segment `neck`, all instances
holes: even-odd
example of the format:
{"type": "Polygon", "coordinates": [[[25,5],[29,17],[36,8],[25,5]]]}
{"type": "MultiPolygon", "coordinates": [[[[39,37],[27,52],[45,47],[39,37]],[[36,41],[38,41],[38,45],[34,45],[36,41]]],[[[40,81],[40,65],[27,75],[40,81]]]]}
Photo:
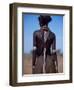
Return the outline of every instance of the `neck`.
{"type": "Polygon", "coordinates": [[[48,31],[49,30],[47,25],[45,25],[41,27],[41,30],[44,31],[48,31]]]}

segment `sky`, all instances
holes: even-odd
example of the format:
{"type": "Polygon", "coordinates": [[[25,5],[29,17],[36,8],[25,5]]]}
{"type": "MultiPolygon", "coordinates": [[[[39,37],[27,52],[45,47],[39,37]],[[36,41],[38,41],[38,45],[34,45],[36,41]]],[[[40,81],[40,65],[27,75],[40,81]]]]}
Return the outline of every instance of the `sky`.
{"type": "MultiPolygon", "coordinates": [[[[24,25],[23,23],[24,35],[24,53],[30,53],[32,51],[33,47],[33,32],[39,29],[40,28],[38,19],[39,15],[37,14],[23,14],[23,19],[24,25]]],[[[63,53],[63,16],[61,15],[51,15],[52,20],[48,25],[48,26],[52,32],[54,32],[56,36],[56,49],[59,49],[61,53],[62,51],[63,53]]]]}

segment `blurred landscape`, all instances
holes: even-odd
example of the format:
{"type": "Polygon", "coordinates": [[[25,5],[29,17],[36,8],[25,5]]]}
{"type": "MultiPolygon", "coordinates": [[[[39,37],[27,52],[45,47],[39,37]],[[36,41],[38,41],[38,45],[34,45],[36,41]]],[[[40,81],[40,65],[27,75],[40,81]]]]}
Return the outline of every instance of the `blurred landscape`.
{"type": "MultiPolygon", "coordinates": [[[[32,74],[32,54],[24,54],[23,63],[23,65],[22,70],[23,74],[32,74]]],[[[59,49],[57,53],[58,65],[58,72],[61,73],[63,72],[63,55],[60,51],[59,49]]]]}

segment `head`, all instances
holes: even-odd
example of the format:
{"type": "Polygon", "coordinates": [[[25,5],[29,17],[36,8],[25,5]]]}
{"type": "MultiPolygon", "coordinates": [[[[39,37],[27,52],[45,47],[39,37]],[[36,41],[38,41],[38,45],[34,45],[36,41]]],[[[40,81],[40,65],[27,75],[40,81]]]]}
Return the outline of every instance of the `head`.
{"type": "Polygon", "coordinates": [[[40,15],[38,18],[40,26],[41,27],[45,25],[48,26],[48,23],[53,19],[49,16],[47,15],[40,15]]]}

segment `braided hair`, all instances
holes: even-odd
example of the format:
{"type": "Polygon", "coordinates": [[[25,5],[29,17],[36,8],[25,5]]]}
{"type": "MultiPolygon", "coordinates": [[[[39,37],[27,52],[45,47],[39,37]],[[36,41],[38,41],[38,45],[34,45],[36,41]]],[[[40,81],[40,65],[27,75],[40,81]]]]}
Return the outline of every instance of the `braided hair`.
{"type": "Polygon", "coordinates": [[[40,15],[38,18],[40,26],[48,25],[48,24],[52,19],[50,16],[46,15],[40,15]]]}

